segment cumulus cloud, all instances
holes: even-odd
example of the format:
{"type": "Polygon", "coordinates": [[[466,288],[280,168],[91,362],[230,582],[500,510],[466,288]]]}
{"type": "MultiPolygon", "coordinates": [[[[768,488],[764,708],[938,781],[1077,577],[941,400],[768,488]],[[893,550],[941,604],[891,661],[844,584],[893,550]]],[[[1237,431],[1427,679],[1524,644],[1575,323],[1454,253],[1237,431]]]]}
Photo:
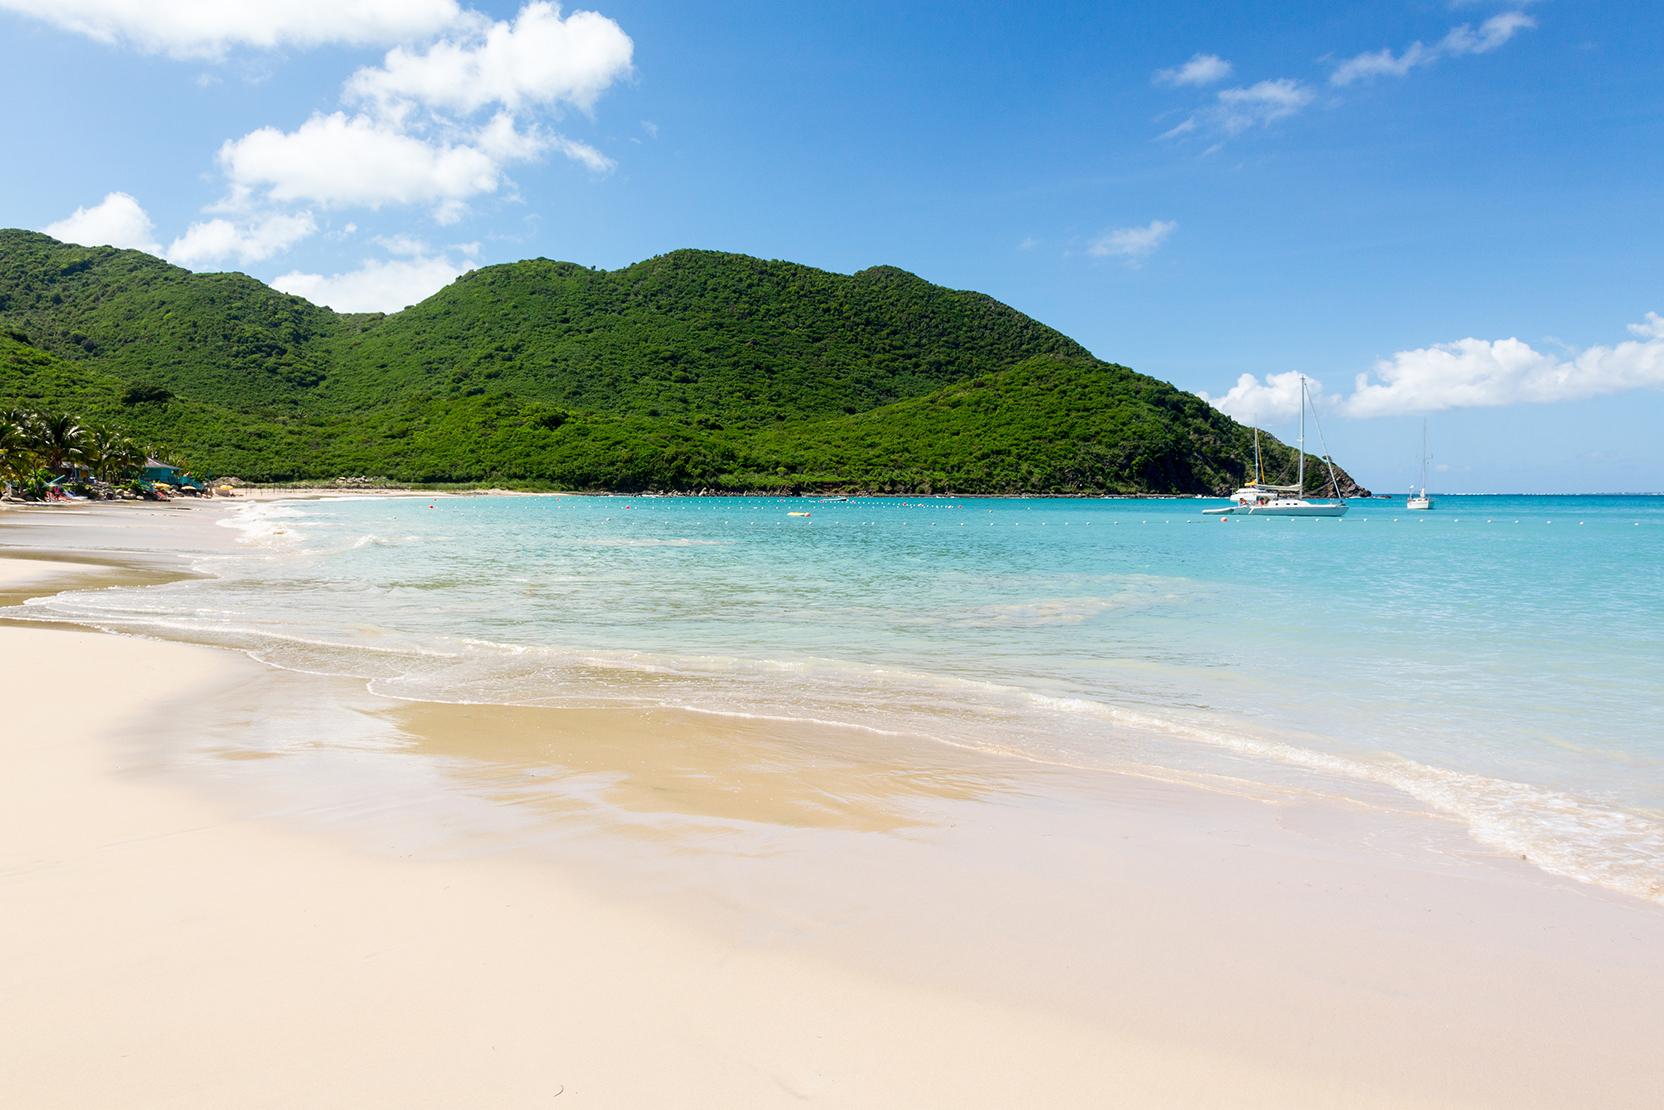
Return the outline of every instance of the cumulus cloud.
{"type": "Polygon", "coordinates": [[[616,163],[593,145],[547,129],[533,115],[569,106],[588,112],[605,89],[631,72],[632,42],[616,23],[596,13],[579,11],[564,17],[558,4],[538,0],[525,6],[511,23],[475,15],[459,24],[460,32],[417,52],[400,47],[388,52],[383,66],[358,70],[348,81],[343,95],[352,109],[314,115],[292,131],[266,126],[225,143],[217,156],[230,188],[222,209],[239,212],[260,204],[307,204],[325,207],[427,205],[436,221],[446,225],[464,217],[472,199],[501,190],[509,167],[557,153],[595,173],[610,172],[616,163]]]}
{"type": "MultiPolygon", "coordinates": [[[[1198,396],[1234,419],[1253,426],[1263,426],[1275,420],[1298,415],[1301,405],[1300,373],[1293,371],[1265,375],[1263,379],[1248,373],[1242,373],[1230,390],[1218,398],[1200,390],[1198,396]]],[[[1307,391],[1315,400],[1321,393],[1321,383],[1307,378],[1307,391]]]]}
{"type": "Polygon", "coordinates": [[[1627,330],[1632,334],[1645,339],[1664,339],[1664,318],[1657,313],[1649,311],[1642,322],[1628,325],[1627,330]]]}
{"type": "Polygon", "coordinates": [[[78,207],[72,214],[41,229],[46,234],[61,241],[88,246],[107,246],[136,249],[152,254],[161,254],[152,220],[135,198],[126,192],[110,192],[99,204],[89,207],[78,207]]]}
{"type": "Polygon", "coordinates": [[[540,1],[527,4],[514,20],[486,23],[464,38],[444,39],[419,52],[399,47],[387,53],[382,66],[358,70],[347,82],[348,97],[389,106],[412,102],[447,112],[469,114],[493,105],[512,111],[535,105],[569,104],[587,112],[604,91],[631,72],[634,43],[616,22],[596,12],[578,11],[563,17],[559,4],[540,1]]]}
{"type": "Polygon", "coordinates": [[[390,260],[367,259],[357,269],[331,275],[297,272],[286,273],[271,282],[275,288],[343,312],[395,312],[426,298],[476,266],[472,261],[457,262],[442,256],[418,255],[390,260]]]}
{"type": "Polygon", "coordinates": [[[1396,353],[1377,362],[1372,373],[1360,374],[1342,409],[1349,415],[1363,417],[1434,411],[1459,407],[1488,407],[1520,403],[1553,403],[1644,388],[1664,388],[1664,318],[1653,312],[1628,329],[1635,338],[1608,345],[1592,346],[1568,356],[1539,351],[1517,338],[1490,340],[1471,338],[1396,353]]]}
{"type": "Polygon", "coordinates": [[[1161,139],[1173,139],[1203,131],[1216,135],[1233,136],[1257,126],[1265,126],[1295,114],[1311,103],[1315,95],[1304,83],[1291,78],[1266,79],[1250,85],[1218,90],[1212,104],[1189,115],[1161,135],[1161,139]]]}
{"type": "Polygon", "coordinates": [[[0,0],[1,7],[95,39],[182,58],[218,57],[235,45],[266,49],[285,46],[308,47],[331,44],[378,45],[404,42],[434,34],[464,18],[456,0],[0,0]]]}
{"type": "Polygon", "coordinates": [[[1092,240],[1087,247],[1087,252],[1094,257],[1119,257],[1134,265],[1138,264],[1160,247],[1178,227],[1177,221],[1156,219],[1146,225],[1111,229],[1104,232],[1092,240]]]}
{"type": "Polygon", "coordinates": [[[271,214],[243,223],[217,218],[193,224],[167,248],[167,258],[178,265],[195,268],[226,261],[248,264],[262,261],[281,253],[318,230],[310,211],[293,214],[271,214]]]}
{"type": "Polygon", "coordinates": [[[1226,79],[1234,69],[1230,62],[1214,54],[1198,53],[1181,65],[1159,70],[1155,73],[1153,79],[1157,84],[1177,86],[1206,86],[1226,79]]]}
{"type": "Polygon", "coordinates": [[[1399,53],[1386,49],[1358,54],[1342,62],[1330,75],[1331,85],[1342,86],[1379,77],[1403,77],[1416,68],[1432,64],[1442,58],[1489,53],[1503,46],[1519,32],[1537,27],[1535,19],[1523,11],[1514,10],[1497,14],[1485,20],[1476,28],[1468,23],[1454,27],[1438,42],[1429,47],[1418,40],[1399,53]]]}
{"type": "MultiPolygon", "coordinates": [[[[1540,351],[1518,338],[1492,340],[1469,338],[1395,353],[1378,361],[1371,372],[1357,375],[1351,395],[1331,401],[1331,406],[1347,416],[1362,418],[1440,411],[1455,408],[1563,402],[1642,389],[1664,389],[1664,316],[1649,311],[1642,320],[1627,327],[1633,338],[1559,355],[1540,351]]],[[[1244,372],[1224,395],[1197,394],[1228,415],[1252,425],[1295,415],[1299,412],[1299,373],[1289,372],[1258,377],[1244,372]]],[[[1321,400],[1322,386],[1309,377],[1306,384],[1316,404],[1321,400]]]]}
{"type": "Polygon", "coordinates": [[[495,191],[502,180],[503,149],[490,153],[466,142],[431,141],[409,134],[391,122],[337,112],[314,116],[291,133],[267,126],[223,145],[217,158],[233,189],[233,203],[244,202],[260,194],[278,202],[301,202],[329,206],[436,205],[436,211],[462,204],[474,196],[495,191]]]}

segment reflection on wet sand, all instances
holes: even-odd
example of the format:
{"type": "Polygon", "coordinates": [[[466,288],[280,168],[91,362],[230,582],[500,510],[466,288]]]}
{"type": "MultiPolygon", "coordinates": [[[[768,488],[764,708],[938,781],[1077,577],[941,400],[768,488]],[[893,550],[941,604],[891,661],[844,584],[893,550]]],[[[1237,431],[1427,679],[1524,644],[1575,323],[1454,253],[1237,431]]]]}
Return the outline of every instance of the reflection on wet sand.
{"type": "Polygon", "coordinates": [[[926,745],[854,729],[666,710],[586,709],[411,703],[386,711],[415,752],[444,758],[453,775],[495,800],[567,809],[589,798],[628,823],[660,817],[682,817],[862,831],[888,831],[928,823],[927,801],[972,799],[1015,787],[1012,768],[962,752],[932,761],[926,745]]]}

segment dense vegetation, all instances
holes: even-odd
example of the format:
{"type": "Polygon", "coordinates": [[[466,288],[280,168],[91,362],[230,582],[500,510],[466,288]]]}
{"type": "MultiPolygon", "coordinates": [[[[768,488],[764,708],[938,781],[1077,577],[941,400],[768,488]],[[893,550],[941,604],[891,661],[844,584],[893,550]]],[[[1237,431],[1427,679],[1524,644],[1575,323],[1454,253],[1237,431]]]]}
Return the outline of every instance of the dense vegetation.
{"type": "Polygon", "coordinates": [[[48,414],[26,409],[0,409],[0,487],[7,495],[28,500],[45,500],[63,495],[62,485],[80,494],[115,495],[115,483],[124,483],[132,494],[155,494],[155,489],[139,477],[150,452],[125,435],[110,428],[84,424],[75,416],[62,413],[48,414]]]}
{"type": "MultiPolygon", "coordinates": [[[[610,273],[542,259],[474,271],[415,307],[389,315],[339,315],[235,274],[195,275],[138,252],[64,245],[37,233],[0,230],[0,402],[75,412],[171,447],[199,471],[262,480],[323,479],[347,473],[426,483],[514,483],[568,488],[1012,492],[1225,492],[1245,476],[1252,433],[1174,386],[1097,359],[1066,337],[981,294],[948,290],[888,266],[844,276],[793,264],[704,251],[679,251],[610,273]]],[[[1269,470],[1293,472],[1294,452],[1268,439],[1269,470]]]]}

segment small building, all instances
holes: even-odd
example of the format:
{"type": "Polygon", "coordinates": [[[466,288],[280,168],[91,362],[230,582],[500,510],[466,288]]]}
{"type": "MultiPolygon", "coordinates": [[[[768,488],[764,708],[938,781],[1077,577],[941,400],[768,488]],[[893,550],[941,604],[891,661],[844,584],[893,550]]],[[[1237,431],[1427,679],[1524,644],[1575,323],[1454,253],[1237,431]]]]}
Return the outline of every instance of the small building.
{"type": "Polygon", "coordinates": [[[142,480],[151,484],[164,483],[175,488],[186,487],[201,491],[206,488],[203,482],[193,477],[181,469],[152,457],[146,459],[139,476],[142,480]]]}

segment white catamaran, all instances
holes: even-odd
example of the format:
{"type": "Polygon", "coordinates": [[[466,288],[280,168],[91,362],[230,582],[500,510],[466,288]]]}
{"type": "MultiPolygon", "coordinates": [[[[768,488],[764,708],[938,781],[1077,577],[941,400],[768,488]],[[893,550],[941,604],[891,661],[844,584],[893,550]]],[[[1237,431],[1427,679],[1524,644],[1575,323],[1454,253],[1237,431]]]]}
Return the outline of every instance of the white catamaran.
{"type": "Polygon", "coordinates": [[[1423,444],[1418,495],[1413,489],[1406,502],[1406,510],[1430,510],[1433,506],[1433,501],[1427,491],[1428,470],[1431,459],[1428,449],[1427,432],[1427,425],[1424,419],[1423,444]]]}
{"type": "MultiPolygon", "coordinates": [[[[1340,490],[1331,459],[1324,444],[1324,460],[1328,469],[1330,487],[1337,501],[1308,501],[1305,497],[1304,481],[1305,463],[1305,420],[1308,398],[1306,380],[1302,375],[1300,426],[1297,474],[1297,483],[1291,487],[1265,483],[1259,448],[1259,431],[1255,428],[1255,480],[1231,494],[1232,506],[1204,510],[1205,514],[1218,516],[1235,514],[1257,516],[1320,517],[1342,517],[1349,509],[1340,490]]],[[[1322,432],[1320,424],[1318,429],[1321,440],[1322,432]]]]}

